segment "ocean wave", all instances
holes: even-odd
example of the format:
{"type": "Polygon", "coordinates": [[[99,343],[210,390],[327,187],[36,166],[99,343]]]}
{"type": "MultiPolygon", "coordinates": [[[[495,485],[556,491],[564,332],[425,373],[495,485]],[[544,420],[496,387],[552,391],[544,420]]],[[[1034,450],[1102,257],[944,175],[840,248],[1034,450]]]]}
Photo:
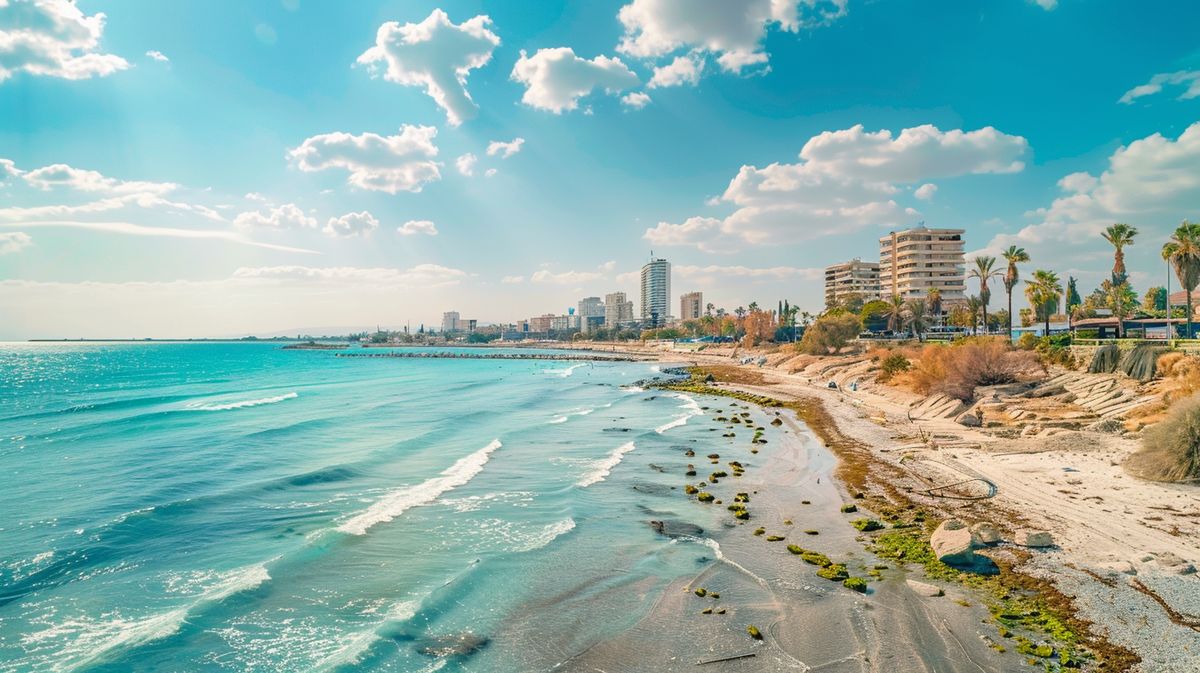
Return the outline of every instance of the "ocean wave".
{"type": "Polygon", "coordinates": [[[693,398],[685,394],[677,393],[671,395],[685,402],[679,407],[687,410],[684,414],[656,428],[655,433],[662,434],[675,427],[685,425],[690,418],[694,416],[701,415],[703,412],[697,401],[693,398]]]}
{"type": "Polygon", "coordinates": [[[228,402],[202,403],[193,403],[186,405],[187,410],[200,411],[219,411],[253,407],[281,402],[290,399],[298,398],[298,393],[294,392],[290,392],[285,394],[276,396],[253,399],[228,402]]]}
{"type": "Polygon", "coordinates": [[[47,647],[54,652],[49,670],[65,673],[85,669],[119,654],[176,634],[194,612],[207,606],[218,603],[233,595],[256,588],[271,578],[265,565],[254,565],[223,573],[220,578],[186,605],[139,619],[116,618],[100,621],[85,619],[72,619],[24,637],[21,644],[28,650],[40,650],[47,647]],[[66,647],[56,647],[55,643],[62,639],[70,639],[66,647]]]}
{"type": "Polygon", "coordinates": [[[502,445],[499,439],[495,439],[483,448],[457,461],[438,476],[416,485],[393,491],[360,513],[338,526],[338,531],[355,535],[363,535],[376,524],[391,521],[413,507],[430,503],[447,491],[466,484],[481,471],[490,458],[490,454],[502,445]]]}
{"type": "MultiPolygon", "coordinates": [[[[585,416],[592,413],[597,409],[593,408],[584,407],[578,409],[560,414],[548,422],[548,424],[559,424],[567,422],[571,416],[585,416]]],[[[606,406],[611,406],[611,402],[610,404],[606,406]]]]}
{"type": "Polygon", "coordinates": [[[559,424],[564,423],[568,421],[568,417],[564,415],[559,415],[549,421],[548,420],[548,424],[559,424]]]}
{"type": "Polygon", "coordinates": [[[420,601],[404,601],[391,606],[382,621],[373,628],[358,633],[349,638],[334,651],[314,664],[310,670],[320,672],[335,670],[345,666],[358,665],[374,644],[380,640],[379,630],[398,625],[408,621],[415,615],[420,606],[420,601]]]}
{"type": "Polygon", "coordinates": [[[620,463],[625,453],[632,451],[636,448],[634,442],[629,442],[616,448],[606,457],[592,463],[592,469],[579,480],[576,485],[583,488],[602,481],[610,474],[612,469],[620,463]]]}
{"type": "Polygon", "coordinates": [[[543,548],[559,537],[571,531],[576,527],[576,522],[570,517],[553,523],[546,526],[538,533],[532,536],[523,544],[512,550],[516,552],[528,552],[543,548]]]}
{"type": "Polygon", "coordinates": [[[725,556],[720,546],[716,541],[709,538],[683,537],[685,538],[678,538],[696,542],[705,546],[712,550],[716,559],[720,562],[730,566],[741,572],[751,578],[765,588],[769,588],[767,581],[743,566],[725,556]]]}
{"type": "Polygon", "coordinates": [[[563,378],[570,377],[576,369],[586,366],[586,362],[581,364],[576,364],[568,366],[564,368],[556,369],[546,369],[542,370],[542,373],[556,375],[563,378]]]}

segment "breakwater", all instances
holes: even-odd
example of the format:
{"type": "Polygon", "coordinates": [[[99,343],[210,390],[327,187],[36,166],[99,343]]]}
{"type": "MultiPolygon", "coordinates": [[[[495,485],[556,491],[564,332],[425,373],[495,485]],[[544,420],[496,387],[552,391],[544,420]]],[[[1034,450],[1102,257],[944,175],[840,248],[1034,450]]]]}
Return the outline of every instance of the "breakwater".
{"type": "Polygon", "coordinates": [[[539,353],[469,353],[447,352],[396,352],[337,352],[334,357],[430,359],[499,360],[532,360],[555,361],[612,362],[629,362],[640,361],[638,357],[621,355],[539,353]]]}

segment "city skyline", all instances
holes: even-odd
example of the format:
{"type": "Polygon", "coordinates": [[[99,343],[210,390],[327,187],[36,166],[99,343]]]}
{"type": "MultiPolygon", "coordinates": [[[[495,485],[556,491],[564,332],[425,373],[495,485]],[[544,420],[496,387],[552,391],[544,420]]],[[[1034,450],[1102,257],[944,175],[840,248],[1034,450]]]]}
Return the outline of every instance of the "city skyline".
{"type": "MultiPolygon", "coordinates": [[[[509,323],[618,291],[639,298],[639,268],[651,252],[672,262],[673,284],[726,308],[785,300],[816,313],[824,306],[824,267],[856,257],[873,259],[881,236],[925,222],[930,228],[965,229],[966,259],[1016,244],[1029,250],[1032,268],[1049,267],[1089,291],[1105,278],[1103,226],[1128,221],[1142,233],[1127,255],[1130,280],[1140,290],[1165,281],[1160,244],[1200,200],[1200,57],[1186,28],[1200,20],[1200,6],[1146,13],[1133,3],[1033,0],[927,3],[836,0],[731,3],[703,0],[710,22],[675,13],[677,0],[618,0],[592,3],[410,2],[319,3],[291,0],[237,4],[216,15],[200,2],[9,2],[0,8],[0,32],[13,46],[0,46],[0,337],[195,337],[433,325],[451,308],[481,323],[509,323]]],[[[681,292],[671,292],[665,306],[678,311],[681,292]]]]}

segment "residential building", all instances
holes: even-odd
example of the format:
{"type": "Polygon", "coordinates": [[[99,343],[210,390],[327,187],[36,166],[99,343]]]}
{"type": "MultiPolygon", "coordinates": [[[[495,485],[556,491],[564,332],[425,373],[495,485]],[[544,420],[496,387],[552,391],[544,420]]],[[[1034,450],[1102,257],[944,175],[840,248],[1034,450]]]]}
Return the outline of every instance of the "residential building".
{"type": "Polygon", "coordinates": [[[606,294],[604,303],[605,311],[605,319],[604,324],[606,328],[617,328],[634,320],[633,309],[633,302],[628,300],[624,291],[606,294]]]}
{"type": "Polygon", "coordinates": [[[652,259],[641,268],[640,286],[641,292],[641,317],[644,324],[648,326],[660,326],[670,320],[669,306],[671,271],[670,263],[664,259],[652,259]]]}
{"type": "Polygon", "coordinates": [[[963,229],[929,229],[922,224],[914,228],[890,234],[880,238],[880,261],[879,265],[880,295],[885,301],[896,295],[905,300],[926,298],[929,289],[936,288],[940,291],[943,311],[948,312],[950,308],[965,301],[965,269],[963,229]]]}
{"type": "Polygon", "coordinates": [[[825,304],[827,308],[833,307],[852,294],[860,296],[864,302],[880,299],[880,264],[875,262],[867,262],[855,258],[850,261],[825,267],[825,304]]]}
{"type": "Polygon", "coordinates": [[[460,318],[459,312],[454,311],[443,312],[442,327],[441,332],[446,333],[457,331],[460,318]]]}
{"type": "Polygon", "coordinates": [[[555,319],[559,317],[553,314],[543,314],[545,315],[530,318],[528,321],[528,327],[530,332],[540,332],[544,333],[550,331],[553,327],[555,319]]]}
{"type": "Polygon", "coordinates": [[[686,293],[681,296],[681,310],[679,316],[681,320],[698,320],[703,314],[703,297],[702,293],[697,291],[686,293]]]}
{"type": "Polygon", "coordinates": [[[577,313],[579,317],[581,330],[585,333],[588,333],[595,322],[588,319],[600,317],[602,319],[605,315],[605,303],[598,297],[584,297],[578,303],[578,309],[577,313]]]}

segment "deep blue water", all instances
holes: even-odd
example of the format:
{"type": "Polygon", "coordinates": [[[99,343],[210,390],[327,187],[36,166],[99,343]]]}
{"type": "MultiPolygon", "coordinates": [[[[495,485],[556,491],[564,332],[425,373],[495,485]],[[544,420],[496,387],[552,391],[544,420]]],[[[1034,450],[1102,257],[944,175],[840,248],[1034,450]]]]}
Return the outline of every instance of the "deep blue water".
{"type": "MultiPolygon", "coordinates": [[[[630,388],[634,381],[657,374],[651,364],[335,358],[332,352],[282,350],[276,344],[0,344],[0,671],[537,671],[632,625],[643,615],[657,590],[695,570],[708,550],[699,543],[670,543],[645,525],[655,508],[676,505],[684,447],[710,435],[694,400],[630,388]],[[438,656],[439,638],[469,634],[488,643],[472,656],[438,656]],[[646,601],[607,600],[613,593],[634,585],[646,601]]],[[[691,518],[702,525],[719,513],[697,507],[691,518]]]]}

